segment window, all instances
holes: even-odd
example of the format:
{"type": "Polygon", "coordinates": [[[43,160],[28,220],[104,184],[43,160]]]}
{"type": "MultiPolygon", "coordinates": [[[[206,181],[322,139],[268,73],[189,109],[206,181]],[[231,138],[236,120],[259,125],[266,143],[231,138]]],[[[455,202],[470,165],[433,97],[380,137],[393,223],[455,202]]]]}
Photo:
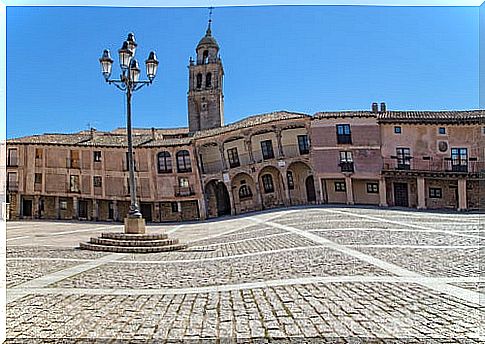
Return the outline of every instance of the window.
{"type": "Polygon", "coordinates": [[[7,166],[17,166],[18,164],[18,152],[16,148],[12,149],[8,149],[7,160],[7,166]]]}
{"type": "Polygon", "coordinates": [[[377,183],[367,183],[367,193],[378,193],[379,191],[379,184],[377,183]]]}
{"type": "Polygon", "coordinates": [[[352,156],[352,152],[348,151],[340,151],[339,154],[340,162],[339,166],[341,167],[341,172],[354,172],[354,165],[352,156]]]}
{"type": "Polygon", "coordinates": [[[60,201],[60,209],[63,210],[67,210],[67,201],[60,201]]]}
{"type": "Polygon", "coordinates": [[[298,143],[300,155],[309,154],[309,144],[308,135],[299,135],[297,136],[298,140],[298,143]]]}
{"type": "Polygon", "coordinates": [[[442,189],[440,188],[429,188],[429,197],[432,198],[442,198],[442,189]]]}
{"type": "Polygon", "coordinates": [[[93,183],[94,187],[102,187],[102,177],[100,176],[93,176],[93,183]]]}
{"type": "Polygon", "coordinates": [[[8,172],[7,175],[7,190],[10,191],[16,191],[18,190],[17,173],[15,172],[8,172]]]}
{"type": "Polygon", "coordinates": [[[336,124],[337,138],[337,143],[340,144],[351,144],[351,136],[350,125],[348,124],[338,124],[337,126],[336,124]]]}
{"type": "Polygon", "coordinates": [[[245,199],[252,198],[252,193],[250,188],[248,185],[244,184],[239,189],[239,199],[245,199]]]}
{"type": "Polygon", "coordinates": [[[409,170],[410,168],[410,160],[411,158],[410,153],[410,149],[408,148],[397,148],[396,147],[397,169],[404,170],[409,170]]]}
{"type": "Polygon", "coordinates": [[[71,175],[70,178],[70,192],[79,192],[79,176],[77,175],[71,175]]]}
{"type": "Polygon", "coordinates": [[[468,161],[467,148],[453,148],[452,147],[451,152],[452,171],[457,172],[467,172],[468,168],[468,161]]]}
{"type": "Polygon", "coordinates": [[[201,88],[202,86],[202,74],[200,73],[198,73],[196,77],[196,88],[201,88]]]}
{"type": "Polygon", "coordinates": [[[94,151],[93,154],[93,158],[94,162],[101,162],[101,151],[94,151]]]}
{"type": "Polygon", "coordinates": [[[206,74],[205,87],[208,88],[212,86],[211,79],[212,79],[212,75],[210,72],[206,74]]]}
{"type": "Polygon", "coordinates": [[[36,148],[35,151],[35,158],[38,159],[42,159],[43,153],[43,149],[39,148],[36,148]]]}
{"type": "Polygon", "coordinates": [[[401,134],[402,130],[400,126],[395,126],[394,129],[394,133],[397,134],[401,134]]]}
{"type": "Polygon", "coordinates": [[[206,49],[203,53],[203,64],[207,64],[208,63],[209,51],[207,50],[206,49]]]}
{"type": "Polygon", "coordinates": [[[41,184],[42,182],[42,173],[35,173],[34,179],[34,183],[37,184],[41,184]]]}
{"type": "Polygon", "coordinates": [[[177,213],[179,212],[178,203],[179,202],[171,202],[171,209],[172,213],[177,213]]]}
{"type": "Polygon", "coordinates": [[[240,163],[238,155],[237,148],[232,148],[227,150],[228,159],[230,167],[230,168],[234,168],[240,166],[240,163]]]}
{"type": "Polygon", "coordinates": [[[191,166],[190,155],[188,151],[186,150],[181,150],[183,151],[178,151],[176,155],[177,161],[177,168],[178,172],[191,172],[191,166]]]}
{"type": "Polygon", "coordinates": [[[262,179],[264,191],[266,193],[270,193],[274,192],[274,188],[272,176],[270,174],[266,174],[262,176],[262,179]]]}
{"type": "Polygon", "coordinates": [[[446,135],[446,128],[444,127],[439,127],[438,131],[440,135],[446,135]]]}
{"type": "Polygon", "coordinates": [[[261,146],[263,158],[265,160],[274,158],[274,154],[273,150],[272,141],[270,140],[266,140],[261,142],[261,146]]]}
{"type": "Polygon", "coordinates": [[[171,173],[172,171],[172,165],[171,156],[169,152],[168,151],[164,151],[159,153],[158,153],[157,157],[158,163],[158,173],[171,173]]]}
{"type": "Polygon", "coordinates": [[[179,183],[179,187],[184,188],[188,188],[189,186],[189,179],[184,177],[182,177],[178,179],[179,183]]]}
{"type": "Polygon", "coordinates": [[[294,183],[293,172],[291,171],[287,171],[287,178],[288,188],[289,190],[293,190],[294,188],[294,183]]]}
{"type": "Polygon", "coordinates": [[[339,181],[340,182],[335,182],[334,184],[335,188],[335,192],[346,192],[346,187],[345,182],[339,181]]]}

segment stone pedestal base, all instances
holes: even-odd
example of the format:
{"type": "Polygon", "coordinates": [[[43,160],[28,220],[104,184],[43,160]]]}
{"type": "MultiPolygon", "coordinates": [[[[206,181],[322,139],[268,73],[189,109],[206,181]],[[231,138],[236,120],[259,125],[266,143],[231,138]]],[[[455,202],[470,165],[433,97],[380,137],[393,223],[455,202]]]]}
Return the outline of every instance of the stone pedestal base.
{"type": "Polygon", "coordinates": [[[124,228],[125,228],[124,232],[130,234],[145,234],[145,220],[142,218],[131,218],[127,217],[124,221],[124,228]]]}

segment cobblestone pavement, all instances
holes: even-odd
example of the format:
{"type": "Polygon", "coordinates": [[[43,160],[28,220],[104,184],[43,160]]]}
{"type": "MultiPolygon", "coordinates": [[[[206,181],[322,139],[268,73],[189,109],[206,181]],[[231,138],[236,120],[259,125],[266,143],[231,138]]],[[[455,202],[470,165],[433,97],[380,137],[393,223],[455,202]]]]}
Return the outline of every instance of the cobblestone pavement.
{"type": "Polygon", "coordinates": [[[483,259],[483,225],[479,214],[424,212],[365,208],[309,207],[265,212],[199,223],[148,226],[149,233],[164,232],[190,245],[185,251],[147,254],[112,254],[77,250],[76,245],[102,232],[123,230],[120,224],[76,222],[8,222],[7,230],[7,336],[10,340],[35,339],[111,339],[161,341],[180,339],[196,343],[219,339],[270,341],[289,337],[294,342],[310,338],[315,344],[323,339],[349,341],[374,339],[429,342],[433,339],[439,342],[458,340],[475,343],[484,338],[483,323],[484,283],[480,276],[483,259]]]}

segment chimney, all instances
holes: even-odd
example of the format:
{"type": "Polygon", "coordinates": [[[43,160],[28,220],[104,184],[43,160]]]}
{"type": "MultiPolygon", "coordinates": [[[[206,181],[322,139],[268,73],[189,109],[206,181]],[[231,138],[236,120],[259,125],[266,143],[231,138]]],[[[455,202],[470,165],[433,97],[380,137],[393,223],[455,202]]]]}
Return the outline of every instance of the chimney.
{"type": "Polygon", "coordinates": [[[387,111],[386,107],[386,103],[385,102],[381,102],[380,107],[380,112],[385,112],[387,111]]]}
{"type": "Polygon", "coordinates": [[[96,132],[96,129],[92,127],[90,129],[90,135],[92,140],[94,140],[96,132]]]}
{"type": "Polygon", "coordinates": [[[372,102],[372,111],[373,113],[377,113],[378,111],[378,103],[374,102],[373,104],[372,102]]]}
{"type": "Polygon", "coordinates": [[[157,136],[156,138],[156,132],[154,126],[153,128],[152,126],[151,131],[152,140],[156,140],[157,136]]]}

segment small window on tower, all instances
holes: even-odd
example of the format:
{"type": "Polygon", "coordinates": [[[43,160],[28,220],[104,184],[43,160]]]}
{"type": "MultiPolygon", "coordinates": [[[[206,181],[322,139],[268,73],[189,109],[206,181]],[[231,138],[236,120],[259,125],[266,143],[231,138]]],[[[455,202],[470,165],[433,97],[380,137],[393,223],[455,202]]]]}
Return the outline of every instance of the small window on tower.
{"type": "Polygon", "coordinates": [[[209,53],[208,50],[205,50],[203,53],[203,64],[207,64],[208,62],[209,53]]]}
{"type": "Polygon", "coordinates": [[[196,88],[201,88],[202,86],[202,74],[200,73],[198,73],[196,77],[196,88]]]}
{"type": "Polygon", "coordinates": [[[206,74],[206,81],[205,86],[208,87],[206,88],[211,87],[211,78],[212,74],[210,72],[206,74]]]}

